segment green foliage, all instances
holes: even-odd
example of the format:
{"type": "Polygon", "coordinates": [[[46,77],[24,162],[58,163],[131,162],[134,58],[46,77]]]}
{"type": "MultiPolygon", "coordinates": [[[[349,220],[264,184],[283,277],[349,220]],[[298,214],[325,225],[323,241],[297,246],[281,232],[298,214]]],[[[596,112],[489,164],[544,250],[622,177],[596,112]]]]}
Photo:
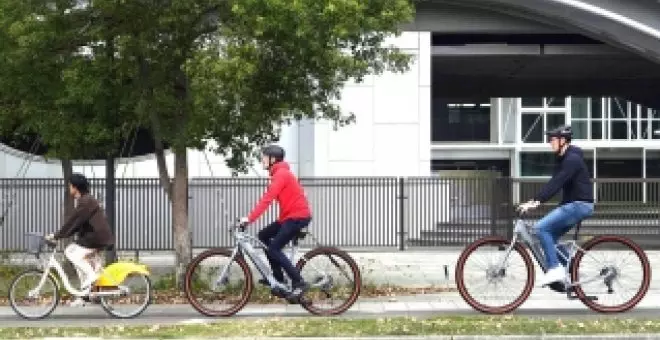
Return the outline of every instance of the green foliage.
{"type": "Polygon", "coordinates": [[[115,149],[118,141],[129,129],[119,117],[123,100],[120,86],[121,76],[116,76],[116,67],[111,53],[102,53],[104,48],[95,48],[93,59],[89,54],[81,53],[93,41],[103,41],[99,29],[94,29],[92,11],[88,9],[75,9],[77,1],[59,1],[55,2],[7,0],[0,3],[0,98],[0,134],[13,139],[19,139],[26,134],[37,134],[48,147],[51,155],[65,158],[84,157],[110,152],[115,149]]]}
{"type": "Polygon", "coordinates": [[[355,119],[351,112],[342,112],[337,104],[342,86],[349,80],[362,81],[366,75],[387,70],[406,71],[411,57],[384,44],[386,37],[398,34],[400,24],[412,19],[413,8],[409,0],[241,0],[95,1],[82,8],[76,8],[77,1],[32,1],[6,0],[0,7],[1,44],[0,51],[0,124],[19,134],[25,131],[37,132],[62,156],[90,153],[87,149],[111,146],[135,124],[150,126],[159,139],[180,150],[187,147],[206,148],[208,141],[214,141],[215,151],[229,157],[229,166],[243,170],[245,162],[257,146],[277,138],[279,125],[306,118],[331,120],[339,127],[355,119]],[[93,56],[77,53],[82,46],[88,46],[93,56]]]}

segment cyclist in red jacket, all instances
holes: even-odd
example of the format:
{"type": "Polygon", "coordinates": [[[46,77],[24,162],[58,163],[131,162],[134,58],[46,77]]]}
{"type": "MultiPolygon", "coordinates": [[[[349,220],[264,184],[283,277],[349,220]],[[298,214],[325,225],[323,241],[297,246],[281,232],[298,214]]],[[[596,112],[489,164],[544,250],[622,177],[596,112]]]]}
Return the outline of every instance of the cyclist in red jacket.
{"type": "MultiPolygon", "coordinates": [[[[271,145],[262,149],[262,164],[266,170],[269,170],[271,181],[265,193],[248,216],[241,219],[241,223],[245,225],[250,224],[257,220],[274,200],[278,201],[279,209],[279,218],[267,226],[258,233],[259,240],[267,246],[266,254],[275,278],[282,283],[284,283],[283,269],[292,280],[292,292],[286,296],[287,300],[298,300],[306,291],[308,287],[298,271],[282,250],[298,233],[302,229],[308,226],[311,220],[311,211],[302,187],[295,176],[290,170],[289,165],[284,161],[285,153],[284,149],[276,145],[271,145]]],[[[261,279],[260,284],[268,285],[267,280],[261,279]]]]}

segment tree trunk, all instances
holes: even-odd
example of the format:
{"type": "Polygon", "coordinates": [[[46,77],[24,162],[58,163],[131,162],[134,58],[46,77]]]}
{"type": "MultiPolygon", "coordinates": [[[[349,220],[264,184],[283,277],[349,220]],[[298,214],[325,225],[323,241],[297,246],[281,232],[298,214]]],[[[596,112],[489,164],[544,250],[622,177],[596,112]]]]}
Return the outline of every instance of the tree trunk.
{"type": "Polygon", "coordinates": [[[74,199],[69,193],[68,183],[73,173],[73,167],[71,159],[62,159],[61,162],[65,186],[64,194],[63,214],[63,220],[73,212],[74,206],[74,199]]]}
{"type": "MultiPolygon", "coordinates": [[[[152,129],[154,136],[155,154],[159,176],[160,183],[167,196],[170,201],[172,201],[172,185],[170,177],[168,171],[165,157],[163,144],[159,134],[156,129],[152,129]]],[[[156,121],[157,122],[152,122],[152,126],[158,125],[156,117],[152,117],[152,121],[156,121]]]]}
{"type": "Polygon", "coordinates": [[[172,216],[174,245],[176,260],[176,274],[177,286],[182,290],[184,281],[186,269],[191,260],[191,248],[190,235],[188,225],[188,186],[187,149],[175,151],[174,177],[172,201],[172,216]]]}
{"type": "MultiPolygon", "coordinates": [[[[161,131],[161,125],[157,113],[150,109],[149,110],[148,114],[151,125],[151,130],[154,140],[154,152],[156,159],[159,176],[159,180],[162,187],[165,192],[168,199],[172,202],[172,183],[169,175],[165,158],[163,142],[163,137],[161,131]]],[[[144,83],[143,96],[149,100],[153,99],[153,90],[149,83],[150,71],[150,67],[145,58],[139,56],[139,72],[141,81],[144,83]]]]}
{"type": "MultiPolygon", "coordinates": [[[[68,217],[73,213],[74,207],[74,198],[70,195],[68,183],[73,173],[73,162],[69,159],[62,159],[61,162],[65,186],[64,187],[64,198],[63,202],[62,219],[60,225],[65,222],[68,217]]],[[[63,268],[70,278],[75,278],[79,277],[76,268],[68,261],[63,261],[63,268]]],[[[72,237],[62,240],[63,247],[66,247],[73,242],[72,237]]],[[[54,228],[58,230],[60,226],[56,225],[55,224],[54,228]]]]}

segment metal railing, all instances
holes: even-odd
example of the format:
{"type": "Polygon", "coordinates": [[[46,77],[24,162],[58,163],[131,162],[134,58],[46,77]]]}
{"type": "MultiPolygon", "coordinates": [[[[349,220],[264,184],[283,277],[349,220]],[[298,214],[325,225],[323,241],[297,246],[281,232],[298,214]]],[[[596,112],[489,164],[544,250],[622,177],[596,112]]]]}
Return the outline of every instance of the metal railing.
{"type": "MultiPolygon", "coordinates": [[[[489,235],[510,236],[515,202],[527,199],[537,192],[544,181],[509,178],[461,178],[415,177],[411,178],[377,177],[341,178],[300,178],[313,210],[312,232],[322,243],[347,248],[385,248],[401,250],[418,247],[463,246],[477,238],[489,235]]],[[[582,234],[587,237],[603,233],[614,233],[629,236],[647,248],[660,248],[660,179],[599,179],[594,181],[597,200],[595,215],[583,223],[582,234]]],[[[231,246],[231,240],[226,228],[234,218],[248,213],[265,189],[268,179],[222,178],[194,178],[189,183],[189,224],[194,248],[231,246]]],[[[118,250],[172,250],[171,205],[156,178],[142,179],[116,179],[116,237],[118,250]]],[[[61,179],[0,179],[0,212],[11,203],[0,230],[0,250],[23,250],[25,232],[53,232],[61,225],[65,185],[61,179]]],[[[252,233],[277,217],[276,203],[257,222],[252,233]]],[[[104,179],[93,179],[92,193],[103,203],[104,197],[104,179]]],[[[555,206],[556,199],[537,210],[531,218],[538,218],[555,206]]]]}

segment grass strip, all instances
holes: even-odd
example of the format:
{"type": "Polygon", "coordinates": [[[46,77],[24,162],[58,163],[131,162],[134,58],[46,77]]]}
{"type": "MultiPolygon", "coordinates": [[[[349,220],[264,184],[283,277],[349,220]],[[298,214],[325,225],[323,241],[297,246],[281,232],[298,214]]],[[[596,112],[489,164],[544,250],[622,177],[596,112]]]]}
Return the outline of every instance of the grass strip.
{"type": "Polygon", "coordinates": [[[491,335],[596,334],[613,333],[620,334],[653,333],[660,332],[660,320],[607,319],[593,320],[571,320],[502,316],[498,317],[478,316],[445,316],[420,319],[405,317],[369,319],[321,318],[312,317],[287,319],[277,318],[250,320],[229,320],[204,324],[184,325],[112,326],[93,328],[0,328],[0,339],[26,339],[44,337],[71,337],[82,336],[105,337],[155,338],[166,339],[188,337],[255,337],[260,336],[283,337],[320,337],[355,336],[438,335],[491,335]]]}

